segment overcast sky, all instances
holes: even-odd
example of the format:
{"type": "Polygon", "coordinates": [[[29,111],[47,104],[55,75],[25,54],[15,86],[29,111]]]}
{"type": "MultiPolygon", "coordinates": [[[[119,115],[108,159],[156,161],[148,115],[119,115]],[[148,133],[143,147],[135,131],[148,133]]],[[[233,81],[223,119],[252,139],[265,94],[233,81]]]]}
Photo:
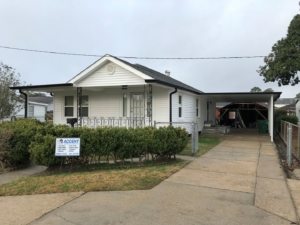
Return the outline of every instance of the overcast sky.
{"type": "MultiPolygon", "coordinates": [[[[43,50],[96,54],[100,55],[106,53],[118,56],[181,57],[241,56],[254,55],[267,55],[276,41],[286,35],[288,26],[291,20],[299,11],[298,0],[220,0],[216,1],[204,0],[117,0],[104,1],[96,0],[0,0],[0,24],[1,30],[0,45],[43,50]]],[[[139,63],[164,73],[166,69],[171,70],[171,76],[205,92],[248,91],[255,86],[265,89],[270,87],[277,91],[283,91],[282,97],[294,97],[300,90],[300,85],[279,87],[274,83],[265,84],[256,71],[263,63],[263,59],[237,59],[233,60],[171,60],[128,60],[133,63],[139,63]]],[[[64,83],[98,58],[91,57],[69,56],[42,54],[0,49],[0,61],[13,67],[21,74],[21,79],[28,84],[64,83]]]]}

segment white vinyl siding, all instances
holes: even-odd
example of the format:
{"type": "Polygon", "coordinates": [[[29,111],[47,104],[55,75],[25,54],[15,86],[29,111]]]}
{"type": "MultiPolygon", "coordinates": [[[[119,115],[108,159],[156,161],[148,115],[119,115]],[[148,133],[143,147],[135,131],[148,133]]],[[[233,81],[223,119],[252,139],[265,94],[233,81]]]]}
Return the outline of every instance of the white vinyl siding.
{"type": "Polygon", "coordinates": [[[200,114],[198,118],[199,130],[201,131],[203,129],[204,123],[206,120],[207,114],[206,97],[200,96],[198,97],[199,101],[199,114],[200,114]]]}
{"type": "Polygon", "coordinates": [[[115,64],[110,62],[111,63],[108,63],[104,66],[97,70],[93,72],[88,76],[82,80],[78,81],[76,84],[80,87],[99,87],[112,86],[133,85],[142,85],[146,84],[144,80],[138,76],[115,64]]]}
{"type": "Polygon", "coordinates": [[[173,108],[172,112],[173,122],[181,122],[179,121],[186,122],[196,122],[195,110],[196,110],[195,100],[197,96],[189,93],[185,92],[178,91],[178,92],[174,94],[172,98],[173,102],[173,104],[172,108],[173,108]],[[180,118],[179,116],[179,110],[180,106],[182,109],[182,114],[180,118]],[[181,105],[179,102],[179,96],[181,96],[181,105]]]}
{"type": "Polygon", "coordinates": [[[152,111],[153,121],[162,122],[169,122],[169,97],[170,89],[159,87],[157,87],[153,86],[153,96],[152,111]]]}

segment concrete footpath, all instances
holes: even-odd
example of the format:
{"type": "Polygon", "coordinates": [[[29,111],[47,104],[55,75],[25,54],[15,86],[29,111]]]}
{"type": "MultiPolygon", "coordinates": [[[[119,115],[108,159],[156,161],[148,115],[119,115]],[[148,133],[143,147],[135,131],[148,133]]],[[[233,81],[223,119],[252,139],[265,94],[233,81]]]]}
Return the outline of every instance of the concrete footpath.
{"type": "Polygon", "coordinates": [[[48,168],[44,166],[40,166],[34,165],[27,168],[19,170],[9,172],[1,174],[0,175],[0,185],[14,181],[23,177],[30,176],[44,171],[48,168]]]}
{"type": "MultiPolygon", "coordinates": [[[[195,224],[216,225],[220,224],[237,225],[269,224],[280,225],[295,224],[297,220],[296,210],[288,188],[284,174],[280,166],[274,145],[269,142],[268,138],[255,135],[229,135],[223,142],[203,156],[193,161],[187,166],[151,190],[136,191],[93,192],[84,194],[76,193],[60,203],[56,202],[52,207],[48,207],[49,212],[36,219],[38,217],[33,218],[30,224],[35,225],[49,224],[62,225],[91,225],[100,224],[145,225],[151,224],[155,225],[164,224],[184,225],[195,224]]],[[[7,209],[7,214],[0,217],[7,219],[1,221],[8,221],[13,211],[14,217],[19,217],[18,210],[14,210],[14,205],[7,209]]],[[[0,213],[2,209],[1,202],[6,202],[8,198],[14,198],[16,204],[21,197],[0,197],[0,213]]],[[[43,195],[32,197],[37,202],[43,195]]],[[[299,186],[293,185],[294,192],[298,191],[299,186]]],[[[19,224],[17,223],[4,223],[8,224],[19,224]]],[[[30,209],[23,209],[29,212],[30,209]]],[[[58,198],[52,195],[53,198],[58,198]]]]}

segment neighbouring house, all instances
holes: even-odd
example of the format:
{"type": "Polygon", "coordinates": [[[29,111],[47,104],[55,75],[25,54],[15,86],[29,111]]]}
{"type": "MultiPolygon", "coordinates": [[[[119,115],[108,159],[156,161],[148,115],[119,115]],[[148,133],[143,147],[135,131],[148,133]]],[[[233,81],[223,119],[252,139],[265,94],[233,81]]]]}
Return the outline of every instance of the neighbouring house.
{"type": "Polygon", "coordinates": [[[296,115],[298,118],[299,123],[298,121],[299,125],[300,123],[300,101],[299,98],[296,104],[295,111],[296,111],[296,115]]]}
{"type": "Polygon", "coordinates": [[[297,100],[298,99],[292,98],[280,98],[278,99],[274,102],[274,104],[275,108],[279,109],[286,106],[291,106],[296,104],[297,100]]]}
{"type": "MultiPolygon", "coordinates": [[[[38,102],[28,101],[27,110],[28,110],[27,115],[28,118],[31,118],[36,119],[42,122],[44,122],[47,111],[47,104],[38,102]]],[[[17,112],[13,113],[12,117],[21,118],[23,118],[25,115],[25,107],[23,107],[23,103],[20,103],[21,106],[17,112]]]]}
{"type": "Polygon", "coordinates": [[[168,72],[164,74],[139,64],[134,64],[110,55],[105,55],[65,83],[11,87],[13,89],[17,89],[23,92],[30,91],[49,92],[53,97],[53,120],[54,124],[65,124],[74,122],[76,126],[87,126],[91,127],[106,126],[119,126],[134,127],[151,126],[155,124],[162,124],[166,125],[171,123],[190,129],[186,124],[195,123],[198,125],[198,130],[201,131],[205,122],[209,122],[213,126],[216,122],[216,104],[219,102],[261,102],[266,104],[269,123],[269,128],[271,139],[273,139],[273,111],[274,101],[279,98],[281,92],[273,92],[251,93],[247,92],[205,93],[184,83],[172,78],[168,72]]]}
{"type": "Polygon", "coordinates": [[[29,101],[34,102],[45,104],[47,105],[47,112],[52,112],[53,110],[53,97],[51,96],[29,96],[28,99],[29,101]]]}
{"type": "MultiPolygon", "coordinates": [[[[46,121],[46,116],[49,112],[53,111],[53,98],[50,96],[30,96],[29,98],[28,96],[27,111],[27,117],[36,119],[42,122],[46,121]]],[[[11,115],[14,117],[19,118],[23,118],[25,115],[25,109],[24,104],[26,103],[19,103],[20,107],[18,107],[18,111],[17,111],[11,115]]]]}

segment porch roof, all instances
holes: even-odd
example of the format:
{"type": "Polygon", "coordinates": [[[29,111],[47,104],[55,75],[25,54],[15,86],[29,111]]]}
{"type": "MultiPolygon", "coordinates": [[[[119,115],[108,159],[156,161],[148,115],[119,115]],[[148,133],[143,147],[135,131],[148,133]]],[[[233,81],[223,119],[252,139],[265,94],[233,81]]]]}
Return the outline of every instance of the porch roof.
{"type": "Polygon", "coordinates": [[[201,94],[208,97],[208,98],[217,102],[222,102],[241,103],[255,103],[260,102],[260,103],[269,101],[272,95],[275,102],[280,96],[282,92],[217,92],[215,93],[203,93],[201,94]]]}
{"type": "Polygon", "coordinates": [[[19,86],[16,86],[10,87],[10,89],[15,90],[27,90],[34,91],[47,92],[51,92],[57,90],[63,90],[67,87],[73,87],[73,84],[71,83],[59,83],[55,84],[51,84],[37,85],[19,86]]]}

